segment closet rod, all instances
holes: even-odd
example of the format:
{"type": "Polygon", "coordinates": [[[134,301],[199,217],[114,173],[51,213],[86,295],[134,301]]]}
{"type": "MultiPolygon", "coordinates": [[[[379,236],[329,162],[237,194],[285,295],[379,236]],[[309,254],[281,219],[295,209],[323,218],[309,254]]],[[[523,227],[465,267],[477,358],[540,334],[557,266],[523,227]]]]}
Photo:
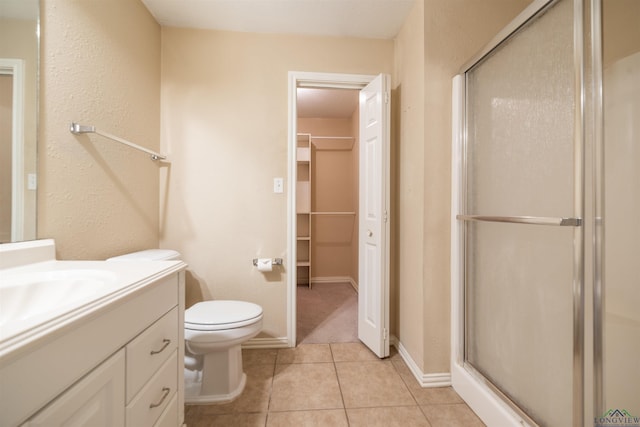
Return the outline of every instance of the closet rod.
{"type": "Polygon", "coordinates": [[[104,137],[128,146],[130,147],[146,153],[150,155],[152,160],[165,160],[166,156],[155,152],[126,140],[102,131],[97,130],[95,126],[91,126],[81,125],[77,123],[72,123],[70,126],[70,132],[74,134],[95,133],[104,137]]]}
{"type": "Polygon", "coordinates": [[[309,214],[314,215],[331,215],[335,216],[342,215],[353,215],[357,214],[354,212],[350,212],[342,211],[334,212],[328,211],[330,212],[312,212],[309,214]]]}
{"type": "Polygon", "coordinates": [[[351,136],[311,136],[311,139],[353,139],[355,138],[351,136]]]}

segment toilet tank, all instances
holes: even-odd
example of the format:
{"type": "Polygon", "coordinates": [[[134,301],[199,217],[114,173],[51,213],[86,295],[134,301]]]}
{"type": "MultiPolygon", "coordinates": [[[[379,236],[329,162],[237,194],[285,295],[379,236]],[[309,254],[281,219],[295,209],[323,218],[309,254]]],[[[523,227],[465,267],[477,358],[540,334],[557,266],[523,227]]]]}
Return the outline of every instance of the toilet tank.
{"type": "Polygon", "coordinates": [[[176,260],[180,260],[180,253],[174,250],[166,249],[150,249],[141,251],[125,254],[107,259],[107,261],[155,261],[176,260]]]}

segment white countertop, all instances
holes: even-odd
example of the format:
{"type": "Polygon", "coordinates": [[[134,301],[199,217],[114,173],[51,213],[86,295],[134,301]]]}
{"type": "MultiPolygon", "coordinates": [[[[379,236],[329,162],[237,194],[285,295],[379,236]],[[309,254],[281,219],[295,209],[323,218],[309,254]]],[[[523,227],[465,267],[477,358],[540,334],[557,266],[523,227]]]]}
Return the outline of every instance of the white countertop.
{"type": "Polygon", "coordinates": [[[76,289],[65,283],[54,291],[46,289],[50,294],[49,300],[33,302],[30,298],[20,298],[18,303],[10,298],[0,299],[0,316],[0,365],[36,345],[41,341],[51,339],[82,321],[109,309],[114,303],[123,302],[133,297],[149,285],[162,278],[187,267],[183,261],[121,261],[117,262],[97,261],[69,261],[49,260],[0,270],[0,292],[14,286],[20,286],[25,283],[30,286],[36,281],[40,290],[33,291],[33,297],[42,296],[44,287],[52,280],[62,284],[67,277],[77,278],[76,289]],[[90,291],[80,288],[84,284],[89,285],[101,282],[90,291]],[[28,304],[39,304],[35,309],[28,304]],[[57,290],[64,295],[56,294],[57,290]]]}

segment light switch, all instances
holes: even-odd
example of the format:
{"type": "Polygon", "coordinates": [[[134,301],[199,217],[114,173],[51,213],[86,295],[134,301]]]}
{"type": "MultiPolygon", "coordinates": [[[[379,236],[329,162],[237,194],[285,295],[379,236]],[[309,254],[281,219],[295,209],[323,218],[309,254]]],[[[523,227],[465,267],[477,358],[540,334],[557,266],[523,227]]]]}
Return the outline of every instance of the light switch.
{"type": "Polygon", "coordinates": [[[284,183],[283,178],[279,177],[275,178],[274,177],[273,185],[273,189],[274,193],[283,193],[283,189],[284,183]]]}

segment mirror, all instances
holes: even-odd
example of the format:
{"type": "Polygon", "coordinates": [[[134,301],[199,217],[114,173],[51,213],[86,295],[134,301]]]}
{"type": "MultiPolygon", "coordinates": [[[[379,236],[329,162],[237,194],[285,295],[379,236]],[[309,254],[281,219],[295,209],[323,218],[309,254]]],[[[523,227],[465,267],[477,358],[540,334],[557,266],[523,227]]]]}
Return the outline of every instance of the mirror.
{"type": "Polygon", "coordinates": [[[36,198],[38,94],[39,44],[39,7],[38,0],[1,0],[0,5],[0,243],[36,239],[36,198]]]}

